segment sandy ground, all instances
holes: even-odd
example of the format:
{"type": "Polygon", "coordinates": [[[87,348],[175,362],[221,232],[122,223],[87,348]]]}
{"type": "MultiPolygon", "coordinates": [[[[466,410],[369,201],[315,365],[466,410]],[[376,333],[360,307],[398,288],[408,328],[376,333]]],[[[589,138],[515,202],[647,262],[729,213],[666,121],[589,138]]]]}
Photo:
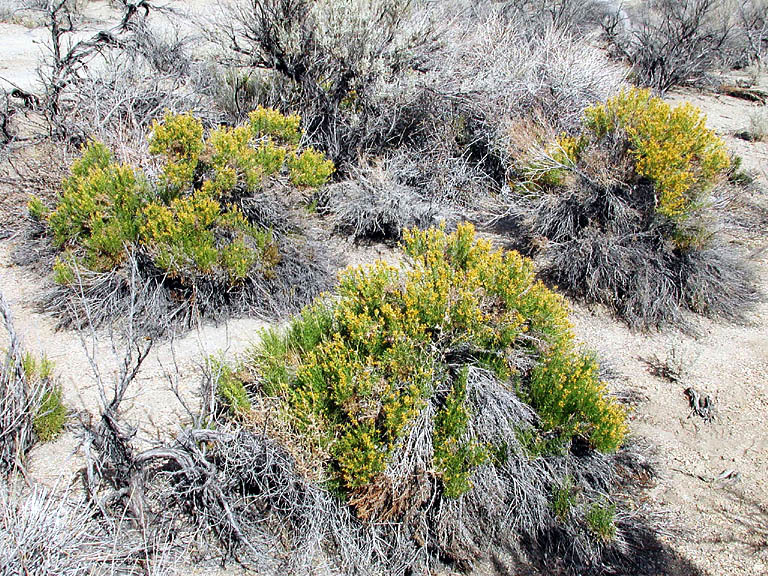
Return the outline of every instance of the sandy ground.
{"type": "MultiPolygon", "coordinates": [[[[631,417],[631,435],[652,447],[658,474],[649,496],[653,507],[668,518],[666,542],[672,549],[711,576],[765,576],[768,572],[768,387],[768,302],[757,306],[750,326],[735,326],[720,322],[702,321],[696,336],[673,331],[651,334],[636,334],[602,310],[574,306],[574,322],[579,338],[602,357],[619,376],[612,386],[619,393],[631,392],[638,400],[631,417]],[[710,424],[689,415],[688,402],[683,392],[688,385],[714,398],[718,417],[710,424]],[[652,375],[647,363],[654,358],[665,359],[674,351],[686,367],[680,382],[671,382],[652,375]]],[[[171,391],[165,372],[177,370],[181,395],[194,404],[199,376],[199,364],[206,355],[224,352],[240,355],[257,337],[264,321],[244,318],[217,325],[204,325],[175,339],[157,344],[145,363],[128,405],[127,418],[138,425],[144,439],[175,433],[186,418],[184,409],[171,391]]],[[[94,370],[86,351],[92,343],[71,332],[55,330],[55,319],[39,312],[35,306],[44,282],[37,272],[11,265],[12,240],[0,241],[0,289],[12,306],[17,330],[30,350],[46,354],[54,361],[68,406],[77,412],[95,413],[99,400],[94,370]]],[[[758,174],[764,186],[768,186],[768,143],[749,143],[733,135],[746,127],[755,105],[725,96],[683,92],[671,96],[672,101],[690,100],[707,112],[709,123],[744,160],[744,165],[758,174]]],[[[45,33],[22,22],[0,23],[0,77],[29,90],[35,87],[35,70],[45,33]]],[[[50,485],[71,483],[81,463],[74,426],[54,442],[34,448],[29,469],[34,479],[50,485]]],[[[763,289],[768,291],[768,236],[765,231],[735,240],[749,250],[763,289]]],[[[110,382],[119,363],[106,334],[99,334],[93,361],[106,382],[110,382]]],[[[338,249],[347,263],[364,264],[380,257],[393,258],[391,250],[380,247],[359,248],[344,244],[338,249]]],[[[99,19],[112,17],[106,2],[90,2],[87,17],[99,19]]],[[[210,4],[201,0],[192,3],[192,9],[202,13],[210,4]]],[[[754,199],[768,208],[765,191],[754,199]]]]}

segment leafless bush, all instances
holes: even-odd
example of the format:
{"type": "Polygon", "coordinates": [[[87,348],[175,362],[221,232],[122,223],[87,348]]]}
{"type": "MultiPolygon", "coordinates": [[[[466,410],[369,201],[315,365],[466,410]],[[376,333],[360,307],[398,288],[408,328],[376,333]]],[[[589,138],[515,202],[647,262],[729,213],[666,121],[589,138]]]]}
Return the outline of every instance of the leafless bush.
{"type": "Polygon", "coordinates": [[[208,125],[214,125],[219,118],[209,99],[201,91],[195,80],[178,72],[163,72],[158,70],[140,54],[120,50],[107,52],[103,57],[104,70],[86,71],[80,78],[68,83],[61,96],[67,107],[56,117],[56,121],[69,140],[74,143],[95,139],[106,143],[122,157],[137,161],[146,157],[146,135],[152,121],[162,116],[165,111],[194,113],[208,125]]]}
{"type": "Polygon", "coordinates": [[[302,114],[308,136],[320,145],[339,167],[356,158],[358,150],[376,144],[396,133],[385,123],[393,114],[381,119],[380,95],[383,87],[398,82],[404,72],[419,70],[429,66],[429,58],[436,48],[435,26],[425,15],[407,0],[367,0],[360,2],[289,0],[249,0],[235,4],[233,10],[220,25],[221,42],[228,54],[240,55],[235,64],[265,71],[261,81],[272,84],[270,104],[285,110],[297,110],[302,114]]]}
{"type": "MultiPolygon", "coordinates": [[[[503,133],[503,119],[537,105],[563,124],[573,126],[585,106],[613,91],[621,81],[621,73],[595,50],[573,40],[566,32],[547,27],[543,33],[519,17],[504,16],[500,8],[478,17],[446,13],[448,9],[437,5],[381,0],[352,3],[319,2],[311,6],[305,0],[241,2],[223,29],[225,48],[242,56],[232,64],[254,70],[243,90],[269,98],[269,103],[286,110],[298,110],[305,120],[308,138],[330,153],[343,174],[364,155],[376,157],[388,150],[411,148],[413,161],[430,165],[434,157],[422,158],[437,148],[446,130],[459,131],[458,155],[482,164],[488,154],[483,149],[485,131],[498,129],[503,133]]],[[[455,144],[450,141],[443,154],[455,144]]]]}
{"type": "Polygon", "coordinates": [[[333,215],[337,228],[348,232],[356,238],[366,237],[393,238],[397,239],[403,229],[415,226],[424,227],[435,222],[438,210],[434,200],[409,183],[409,172],[411,176],[410,182],[418,181],[418,167],[404,165],[408,160],[395,158],[352,169],[349,180],[326,187],[322,192],[319,208],[333,215]]]}
{"type": "Polygon", "coordinates": [[[768,52],[768,3],[764,0],[740,0],[738,11],[739,35],[738,40],[742,42],[741,50],[742,58],[735,63],[742,66],[753,62],[757,63],[760,69],[768,52]]]}
{"type": "MultiPolygon", "coordinates": [[[[389,71],[350,81],[346,91],[336,97],[341,100],[318,111],[317,82],[309,87],[293,78],[280,62],[300,67],[327,66],[328,62],[314,63],[319,50],[310,47],[340,41],[333,35],[326,39],[323,26],[313,27],[312,38],[285,44],[294,51],[282,56],[265,56],[267,48],[277,50],[270,36],[283,25],[260,1],[237,13],[240,29],[229,30],[231,43],[248,57],[238,62],[248,75],[233,75],[227,89],[237,98],[236,108],[245,110],[251,98],[261,98],[283,109],[300,111],[306,123],[308,140],[334,154],[339,176],[347,181],[333,190],[327,207],[343,225],[357,234],[375,234],[387,227],[387,234],[399,235],[398,225],[424,220],[420,214],[403,219],[397,210],[408,197],[414,198],[421,214],[422,200],[435,206],[450,204],[471,208],[505,185],[516,135],[512,127],[516,119],[536,114],[562,131],[577,128],[583,108],[612,94],[620,85],[624,76],[619,67],[610,63],[601,51],[552,26],[542,29],[496,8],[479,16],[450,18],[438,8],[400,9],[397,34],[413,34],[422,40],[399,54],[389,71]],[[449,21],[438,30],[430,21],[449,21]],[[254,38],[270,46],[263,48],[254,38]],[[416,197],[408,189],[419,191],[416,197]]],[[[364,14],[354,10],[343,24],[344,34],[367,37],[364,14]]],[[[346,66],[363,67],[369,57],[363,48],[344,57],[346,66]]],[[[363,4],[383,10],[387,2],[373,0],[363,4]]]]}
{"type": "Polygon", "coordinates": [[[717,70],[736,66],[743,67],[761,59],[766,47],[766,4],[760,0],[740,0],[724,2],[720,0],[653,0],[645,3],[637,10],[621,9],[605,21],[604,26],[619,56],[632,64],[635,79],[639,84],[653,87],[662,92],[674,86],[706,83],[717,70]]]}
{"type": "Polygon", "coordinates": [[[51,37],[49,54],[39,72],[46,93],[41,101],[52,135],[78,143],[97,138],[124,150],[136,146],[140,148],[148,124],[165,111],[194,111],[210,123],[219,119],[208,96],[210,80],[207,74],[188,53],[192,41],[186,37],[164,34],[151,26],[148,17],[151,12],[170,18],[172,26],[175,15],[169,8],[155,6],[148,1],[138,3],[124,2],[122,20],[115,26],[78,40],[84,33],[67,0],[55,0],[47,6],[47,24],[51,37]]]}
{"type": "Polygon", "coordinates": [[[546,0],[542,1],[528,0],[507,0],[502,3],[504,12],[516,20],[521,19],[530,20],[538,26],[547,27],[551,26],[558,29],[568,29],[574,31],[583,31],[598,26],[608,11],[610,2],[605,0],[546,0]]]}
{"type": "Polygon", "coordinates": [[[7,576],[25,575],[30,576],[87,576],[95,574],[118,573],[128,576],[166,576],[172,573],[164,563],[161,555],[157,561],[147,555],[147,545],[138,534],[129,535],[119,532],[119,526],[110,526],[97,520],[94,508],[82,499],[66,495],[62,497],[43,487],[34,487],[26,493],[15,493],[0,484],[0,574],[7,576]]]}

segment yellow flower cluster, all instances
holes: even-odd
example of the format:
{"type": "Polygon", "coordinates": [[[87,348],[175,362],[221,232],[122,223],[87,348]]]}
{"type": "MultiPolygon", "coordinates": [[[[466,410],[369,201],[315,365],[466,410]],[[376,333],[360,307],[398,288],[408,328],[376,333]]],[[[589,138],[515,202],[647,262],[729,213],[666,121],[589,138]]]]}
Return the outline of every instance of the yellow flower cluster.
{"type": "Polygon", "coordinates": [[[336,462],[328,471],[342,489],[353,490],[371,482],[382,472],[396,443],[425,406],[428,399],[449,389],[434,420],[434,471],[442,479],[446,496],[455,497],[471,488],[471,472],[489,456],[489,448],[464,440],[470,415],[466,403],[466,370],[457,370],[455,365],[478,364],[494,371],[501,379],[524,378],[512,360],[521,349],[535,355],[549,356],[553,350],[562,350],[566,361],[547,360],[534,383],[530,399],[548,425],[560,428],[564,436],[582,434],[603,450],[616,446],[624,432],[616,419],[623,415],[605,395],[592,364],[581,362],[573,349],[573,339],[564,300],[536,280],[532,262],[516,253],[493,249],[489,241],[477,239],[472,225],[463,223],[452,235],[441,229],[411,230],[404,233],[404,249],[410,263],[400,268],[380,262],[367,267],[347,269],[340,278],[337,298],[330,302],[322,301],[306,309],[284,334],[267,333],[253,356],[267,393],[281,398],[294,425],[305,434],[308,445],[321,445],[336,462]]]}
{"type": "Polygon", "coordinates": [[[622,92],[605,103],[585,110],[585,126],[598,140],[607,135],[622,131],[626,134],[635,163],[637,174],[654,182],[657,193],[657,212],[681,226],[706,199],[706,193],[720,175],[728,169],[730,163],[724,142],[706,127],[706,119],[697,108],[687,103],[674,108],[659,98],[652,97],[650,91],[634,88],[622,92]]]}
{"type": "Polygon", "coordinates": [[[176,115],[166,111],[163,122],[153,121],[149,146],[149,153],[156,155],[163,155],[167,161],[160,179],[165,189],[161,192],[167,201],[173,198],[191,185],[200,155],[204,148],[202,123],[190,114],[184,114],[176,115]]]}
{"type": "Polygon", "coordinates": [[[548,428],[558,430],[563,438],[578,435],[588,438],[596,449],[606,452],[617,450],[626,433],[626,412],[617,402],[608,397],[604,386],[599,380],[597,363],[591,356],[580,354],[567,344],[560,344],[550,349],[533,371],[529,392],[529,399],[536,408],[548,428]]]}

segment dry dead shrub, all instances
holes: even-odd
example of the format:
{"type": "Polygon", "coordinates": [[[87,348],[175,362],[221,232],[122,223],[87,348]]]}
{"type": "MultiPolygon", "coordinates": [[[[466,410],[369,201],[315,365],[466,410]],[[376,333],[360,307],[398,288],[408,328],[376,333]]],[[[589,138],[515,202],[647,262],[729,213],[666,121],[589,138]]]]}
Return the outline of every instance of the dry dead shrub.
{"type": "Polygon", "coordinates": [[[162,545],[142,539],[142,535],[124,530],[119,521],[99,520],[97,511],[86,501],[70,494],[58,495],[46,488],[36,486],[22,492],[0,483],[0,573],[4,576],[46,576],[54,574],[58,576],[91,576],[95,574],[119,573],[128,576],[168,576],[174,574],[162,553],[162,545]]]}
{"type": "Polygon", "coordinates": [[[633,7],[620,7],[604,23],[604,28],[617,56],[632,64],[634,78],[637,83],[664,92],[675,86],[688,85],[702,85],[716,83],[716,73],[735,67],[743,68],[755,62],[760,63],[768,45],[766,16],[766,3],[762,0],[652,0],[633,7]]]}
{"type": "Polygon", "coordinates": [[[307,138],[334,157],[342,183],[324,205],[347,228],[359,234],[398,236],[403,224],[427,222],[422,207],[452,205],[478,208],[489,195],[498,192],[506,183],[510,149],[515,141],[508,127],[515,119],[536,113],[553,123],[560,130],[574,130],[585,107],[612,94],[622,82],[622,69],[610,63],[601,51],[567,30],[551,26],[542,28],[513,10],[506,13],[500,6],[476,12],[466,9],[450,15],[451,6],[371,0],[348,9],[349,14],[333,16],[334,29],[322,18],[330,18],[321,2],[310,7],[305,1],[242,3],[224,28],[228,44],[240,52],[228,90],[262,99],[283,110],[299,110],[305,122],[307,138]],[[369,27],[391,9],[385,29],[393,30],[382,46],[380,32],[370,32],[369,27]],[[403,214],[401,208],[406,201],[416,206],[415,215],[403,214]],[[298,22],[311,23],[312,34],[304,34],[298,22]],[[291,41],[277,38],[277,30],[291,41]]]}
{"type": "Polygon", "coordinates": [[[209,96],[210,74],[191,53],[198,48],[191,36],[180,36],[178,32],[178,16],[173,9],[144,2],[139,6],[130,2],[121,3],[121,20],[115,25],[91,34],[77,16],[70,0],[54,0],[45,7],[46,25],[51,37],[39,73],[44,92],[38,99],[37,107],[45,116],[51,136],[79,145],[95,138],[130,151],[137,147],[141,152],[143,135],[152,121],[162,116],[165,111],[184,112],[193,111],[205,117],[209,124],[220,119],[209,96]],[[155,19],[165,19],[165,23],[156,24],[155,19]]]}

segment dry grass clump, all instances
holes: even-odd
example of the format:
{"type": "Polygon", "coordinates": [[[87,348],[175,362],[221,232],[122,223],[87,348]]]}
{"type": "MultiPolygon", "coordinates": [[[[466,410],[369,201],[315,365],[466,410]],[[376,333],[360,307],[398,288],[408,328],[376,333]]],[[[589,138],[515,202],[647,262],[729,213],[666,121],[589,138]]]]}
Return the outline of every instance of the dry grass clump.
{"type": "Polygon", "coordinates": [[[39,362],[31,353],[23,351],[13,325],[10,307],[0,293],[0,312],[8,338],[8,346],[0,365],[0,459],[0,473],[7,473],[23,466],[25,454],[38,441],[47,441],[52,439],[62,430],[66,417],[66,409],[63,404],[61,390],[56,383],[52,371],[52,364],[44,356],[39,362]]]}
{"type": "Polygon", "coordinates": [[[68,495],[58,496],[48,489],[36,486],[25,492],[10,490],[4,483],[0,483],[0,574],[11,576],[21,574],[32,576],[90,576],[97,574],[117,573],[129,576],[169,576],[174,573],[160,555],[156,560],[152,556],[155,551],[139,534],[124,532],[118,522],[98,521],[98,511],[85,500],[68,495]]]}
{"type": "Polygon", "coordinates": [[[54,247],[53,277],[57,287],[49,297],[49,306],[62,316],[64,323],[85,319],[96,324],[113,316],[123,316],[130,301],[130,285],[138,283],[156,287],[143,293],[153,298],[140,304],[153,323],[163,325],[163,319],[184,319],[192,311],[208,315],[222,314],[229,310],[250,310],[270,314],[303,305],[326,284],[325,265],[308,239],[297,236],[288,197],[298,191],[321,187],[333,170],[333,165],[312,148],[300,147],[299,116],[284,116],[271,109],[260,108],[253,112],[248,123],[234,128],[220,127],[206,134],[201,122],[193,116],[167,113],[163,121],[154,123],[149,140],[149,153],[153,156],[154,173],[117,162],[105,145],[92,141],[83,150],[82,157],[74,162],[54,206],[48,208],[40,199],[32,199],[28,207],[43,235],[54,247]]]}
{"type": "Polygon", "coordinates": [[[415,166],[408,166],[409,160],[402,156],[383,160],[351,169],[349,179],[331,185],[323,189],[317,200],[318,211],[330,213],[338,229],[357,238],[388,238],[399,239],[402,231],[413,227],[426,228],[444,214],[437,199],[418,187],[419,169],[415,166]]]}
{"type": "Polygon", "coordinates": [[[684,310],[733,319],[746,318],[747,305],[757,299],[752,278],[743,261],[719,241],[714,231],[711,193],[714,186],[723,185],[729,165],[724,143],[705,127],[705,118],[689,104],[674,109],[645,91],[634,89],[586,111],[582,133],[577,137],[561,137],[524,169],[527,179],[511,197],[512,211],[522,215],[534,243],[542,250],[545,272],[553,282],[586,301],[605,304],[634,327],[647,328],[669,323],[685,324],[684,310]]]}

